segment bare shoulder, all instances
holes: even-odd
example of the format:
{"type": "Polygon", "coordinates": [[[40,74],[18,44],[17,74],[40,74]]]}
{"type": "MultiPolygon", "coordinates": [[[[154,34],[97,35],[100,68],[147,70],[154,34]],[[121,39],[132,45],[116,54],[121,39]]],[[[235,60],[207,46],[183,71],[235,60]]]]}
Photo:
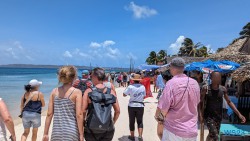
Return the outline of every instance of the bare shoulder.
{"type": "Polygon", "coordinates": [[[82,92],[82,91],[78,89],[76,89],[75,88],[74,93],[78,95],[83,93],[82,92]]]}
{"type": "Polygon", "coordinates": [[[45,95],[43,93],[39,91],[39,93],[38,94],[42,96],[45,95]]]}
{"type": "Polygon", "coordinates": [[[51,97],[52,95],[53,97],[57,94],[55,93],[58,93],[58,89],[60,88],[54,88],[51,93],[51,97]]]}

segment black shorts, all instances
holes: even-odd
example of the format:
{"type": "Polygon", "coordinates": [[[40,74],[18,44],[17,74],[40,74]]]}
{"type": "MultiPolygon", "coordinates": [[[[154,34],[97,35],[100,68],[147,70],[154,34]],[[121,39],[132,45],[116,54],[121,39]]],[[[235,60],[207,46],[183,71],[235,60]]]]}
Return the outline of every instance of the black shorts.
{"type": "Polygon", "coordinates": [[[104,133],[92,133],[94,134],[87,132],[84,133],[84,137],[86,141],[112,141],[114,134],[115,130],[111,130],[113,131],[109,131],[104,133]]]}

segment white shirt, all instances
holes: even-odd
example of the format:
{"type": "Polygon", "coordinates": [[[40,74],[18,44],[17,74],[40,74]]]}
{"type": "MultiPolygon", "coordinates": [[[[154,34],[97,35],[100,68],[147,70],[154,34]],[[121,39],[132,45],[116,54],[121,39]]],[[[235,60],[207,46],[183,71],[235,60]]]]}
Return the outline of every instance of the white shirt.
{"type": "MultiPolygon", "coordinates": [[[[4,122],[1,115],[0,116],[0,141],[6,141],[6,131],[4,122]]],[[[0,98],[0,102],[2,99],[3,98],[0,98]]]]}
{"type": "Polygon", "coordinates": [[[125,95],[129,95],[130,96],[129,105],[127,106],[132,107],[144,107],[144,104],[141,103],[143,102],[145,95],[146,97],[146,91],[145,87],[141,84],[131,84],[133,85],[129,85],[127,89],[124,92],[125,95]]]}

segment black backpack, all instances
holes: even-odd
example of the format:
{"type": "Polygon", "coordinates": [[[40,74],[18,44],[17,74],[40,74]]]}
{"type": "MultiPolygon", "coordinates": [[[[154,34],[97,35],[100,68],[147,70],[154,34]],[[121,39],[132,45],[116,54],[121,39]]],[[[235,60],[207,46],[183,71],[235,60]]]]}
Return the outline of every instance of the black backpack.
{"type": "Polygon", "coordinates": [[[114,103],[116,103],[116,97],[112,94],[111,93],[111,89],[107,87],[107,92],[104,94],[103,92],[106,88],[102,89],[99,89],[95,87],[93,87],[92,90],[93,91],[89,93],[89,97],[92,103],[88,105],[88,115],[86,121],[85,127],[85,131],[92,133],[90,134],[101,133],[105,133],[105,132],[114,130],[114,127],[112,119],[111,110],[114,103]]]}
{"type": "MultiPolygon", "coordinates": [[[[87,83],[90,83],[92,86],[92,82],[91,81],[87,79],[88,80],[81,80],[80,78],[80,81],[77,87],[76,88],[80,89],[82,92],[82,96],[86,90],[86,89],[90,88],[89,87],[87,83]]],[[[92,87],[91,85],[90,87],[92,87]]]]}

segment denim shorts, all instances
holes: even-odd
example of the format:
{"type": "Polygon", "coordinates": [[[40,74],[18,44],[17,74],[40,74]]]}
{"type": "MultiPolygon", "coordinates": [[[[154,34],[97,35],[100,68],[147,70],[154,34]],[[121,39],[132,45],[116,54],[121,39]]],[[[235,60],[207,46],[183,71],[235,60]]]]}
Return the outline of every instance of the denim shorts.
{"type": "Polygon", "coordinates": [[[24,110],[22,119],[23,123],[23,126],[25,129],[33,127],[33,128],[37,128],[41,126],[41,114],[33,112],[25,111],[24,110]]]}

